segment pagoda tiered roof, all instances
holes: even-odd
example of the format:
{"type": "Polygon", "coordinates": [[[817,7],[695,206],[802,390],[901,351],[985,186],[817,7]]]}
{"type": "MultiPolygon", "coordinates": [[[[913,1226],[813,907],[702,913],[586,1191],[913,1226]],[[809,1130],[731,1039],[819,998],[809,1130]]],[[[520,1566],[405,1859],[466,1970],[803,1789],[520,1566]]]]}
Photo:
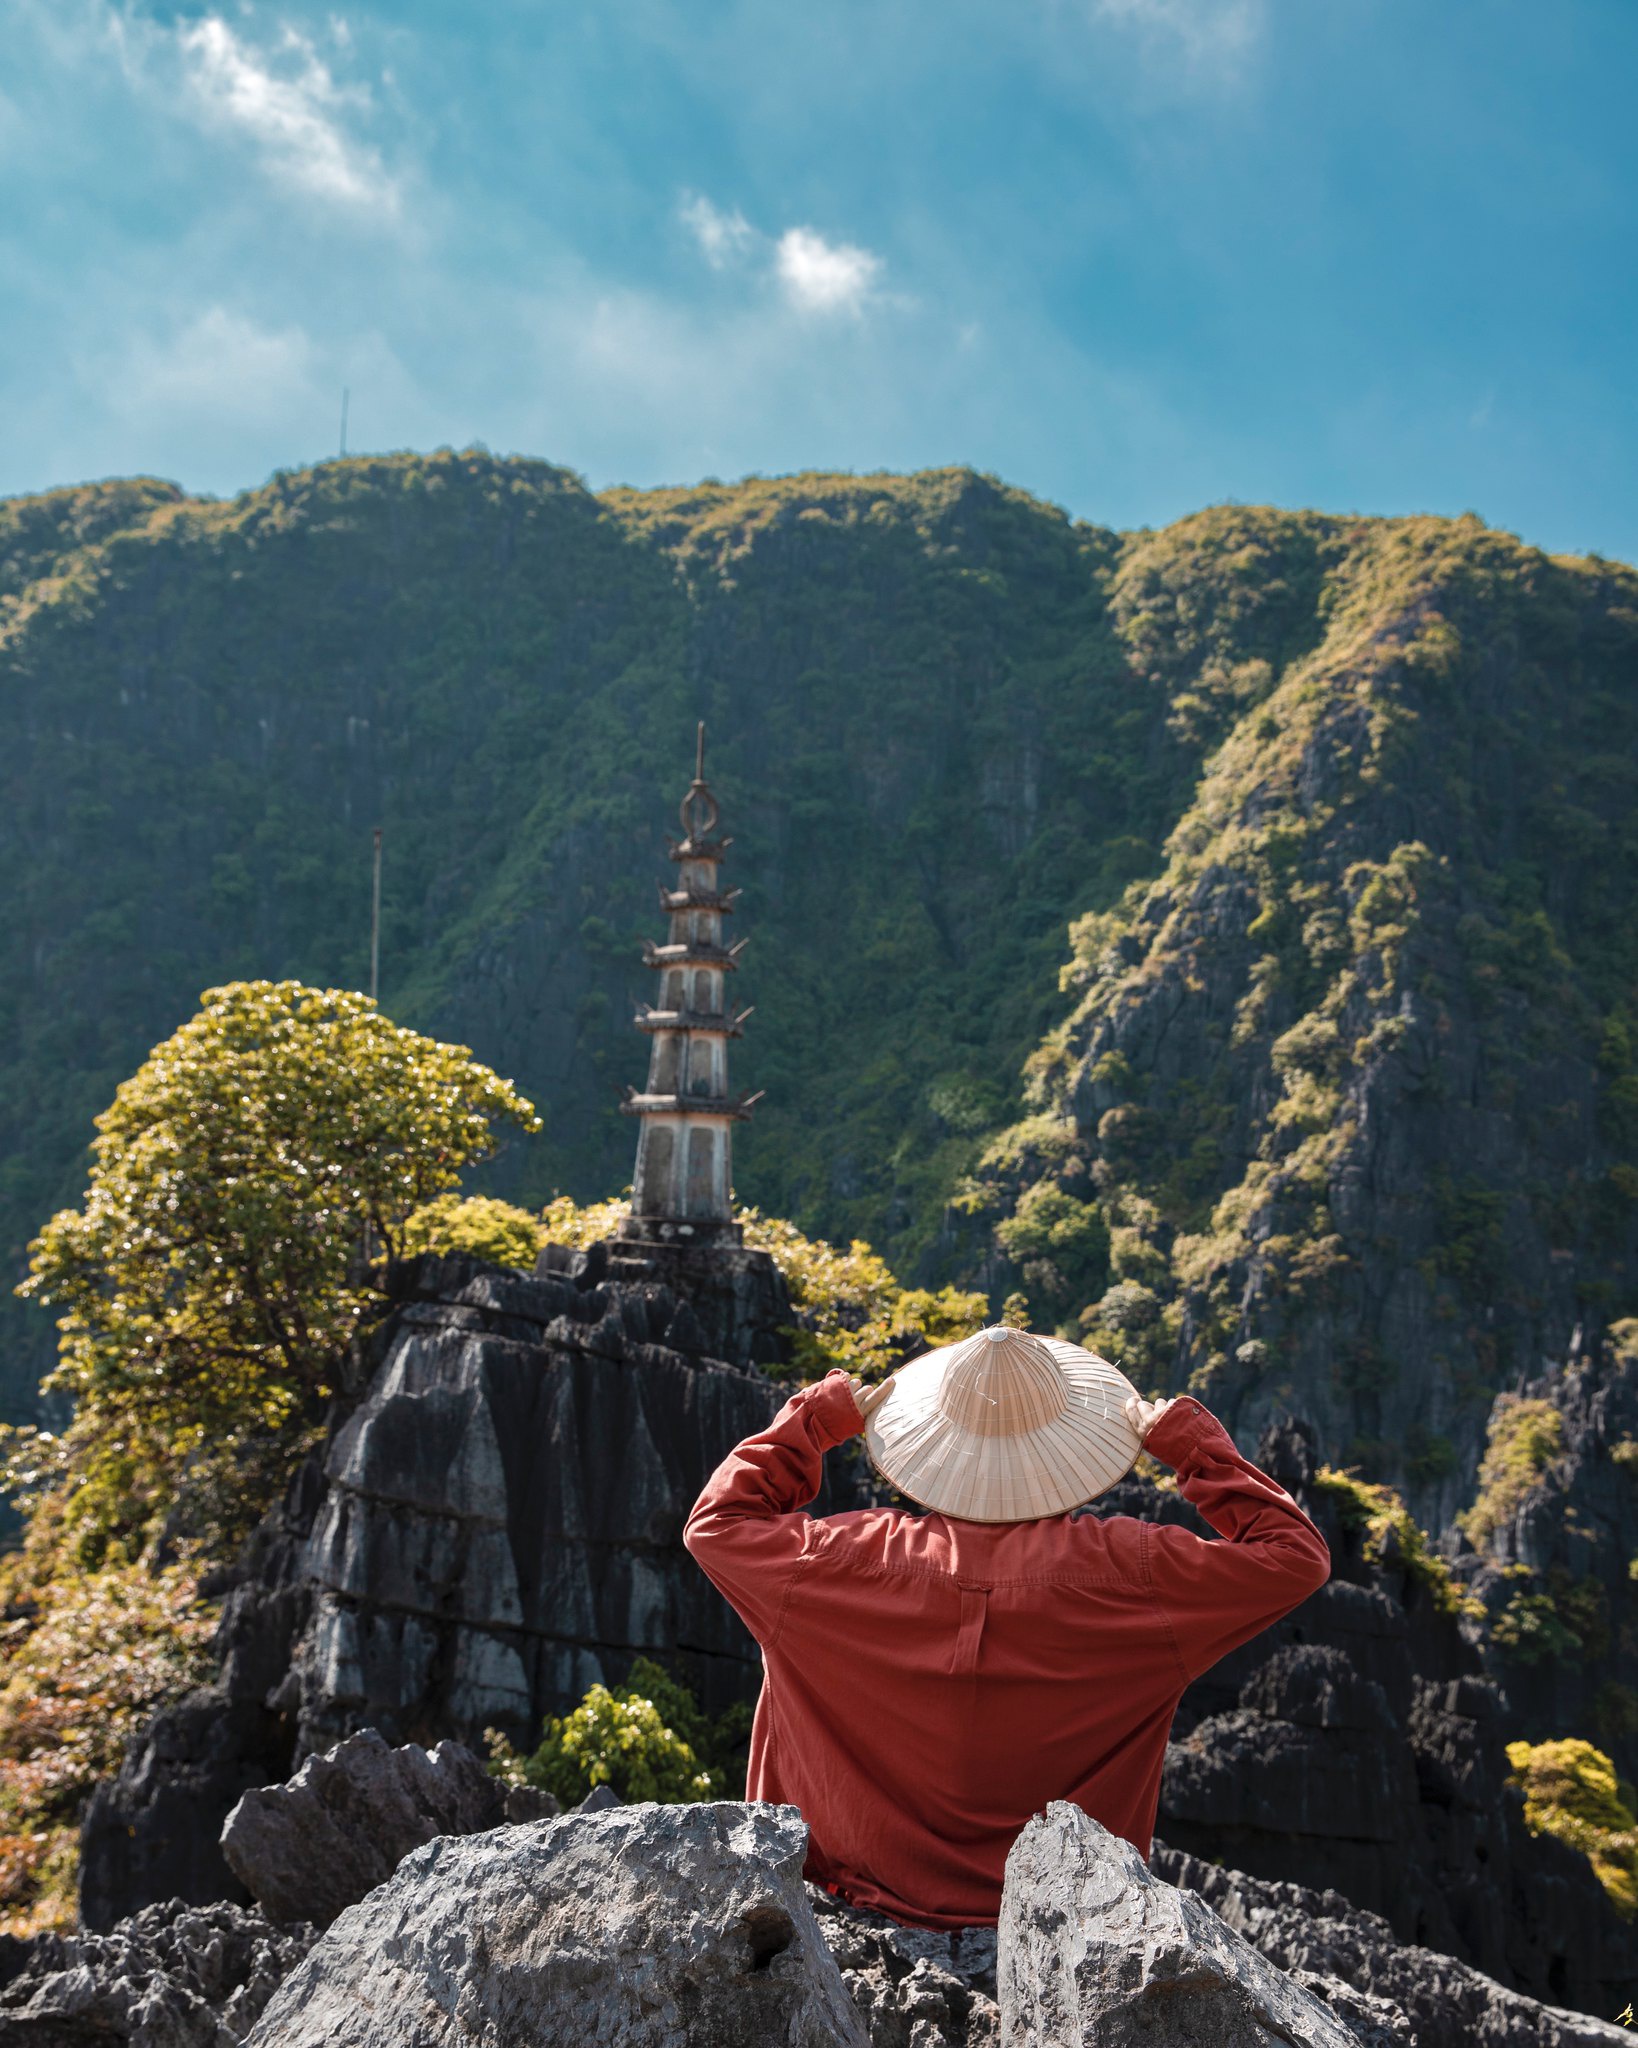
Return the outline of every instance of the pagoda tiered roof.
{"type": "Polygon", "coordinates": [[[670,889],[661,884],[659,892],[662,909],[674,913],[692,910],[712,910],[731,915],[734,902],[743,891],[736,885],[725,890],[708,891],[693,887],[670,889]]]}
{"type": "Polygon", "coordinates": [[[742,1096],[708,1096],[685,1093],[658,1094],[639,1092],[629,1088],[620,1105],[622,1113],[643,1115],[672,1114],[699,1118],[718,1117],[740,1121],[749,1116],[753,1105],[764,1097],[764,1089],[742,1096]]]}
{"type": "Polygon", "coordinates": [[[668,847],[669,857],[674,861],[697,860],[720,861],[733,841],[732,835],[717,837],[696,837],[691,835],[681,840],[670,841],[668,847]]]}
{"type": "Polygon", "coordinates": [[[727,948],[713,942],[693,940],[658,944],[651,940],[644,941],[643,962],[649,967],[690,966],[714,967],[730,971],[737,971],[738,955],[748,941],[742,938],[727,948]]]}
{"type": "Polygon", "coordinates": [[[634,1020],[638,1029],[645,1031],[685,1031],[736,1037],[742,1034],[744,1022],[754,1012],[754,1004],[734,1013],[701,1011],[686,1008],[669,1010],[657,1008],[644,1004],[638,1010],[634,1020]]]}

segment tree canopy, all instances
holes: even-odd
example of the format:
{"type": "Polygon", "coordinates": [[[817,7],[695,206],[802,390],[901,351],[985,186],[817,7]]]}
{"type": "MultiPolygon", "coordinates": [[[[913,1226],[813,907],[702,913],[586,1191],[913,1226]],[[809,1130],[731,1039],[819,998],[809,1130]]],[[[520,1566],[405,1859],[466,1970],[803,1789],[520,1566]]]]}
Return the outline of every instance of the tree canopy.
{"type": "Polygon", "coordinates": [[[247,981],[207,990],[199,1013],[153,1051],[98,1118],[89,1186],[82,1206],[57,1213],[32,1245],[31,1276],[20,1289],[59,1309],[60,1362],[48,1385],[75,1403],[75,1420],[61,1438],[21,1432],[25,1491],[57,1493],[90,1553],[113,1538],[140,1543],[165,1512],[185,1471],[202,1472],[252,1441],[277,1438],[314,1416],[344,1378],[353,1337],[381,1308],[381,1262],[403,1250],[407,1219],[456,1182],[463,1168],[497,1150],[500,1125],[539,1128],[532,1104],[467,1051],[395,1025],[365,995],[289,982],[247,981]]]}

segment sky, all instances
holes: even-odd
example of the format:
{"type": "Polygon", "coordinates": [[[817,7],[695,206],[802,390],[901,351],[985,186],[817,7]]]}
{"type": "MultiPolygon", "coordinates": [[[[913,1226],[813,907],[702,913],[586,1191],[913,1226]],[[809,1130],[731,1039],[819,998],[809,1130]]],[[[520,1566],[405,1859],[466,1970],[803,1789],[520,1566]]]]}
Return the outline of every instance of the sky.
{"type": "Polygon", "coordinates": [[[1385,513],[1471,511],[1546,548],[1638,559],[1638,120],[1638,0],[709,0],[169,7],[152,0],[0,0],[0,496],[137,472],[224,496],[338,451],[345,389],[350,451],[481,445],[567,464],[598,488],[822,469],[866,471],[971,464],[1106,526],[1157,525],[1221,500],[1385,513]]]}

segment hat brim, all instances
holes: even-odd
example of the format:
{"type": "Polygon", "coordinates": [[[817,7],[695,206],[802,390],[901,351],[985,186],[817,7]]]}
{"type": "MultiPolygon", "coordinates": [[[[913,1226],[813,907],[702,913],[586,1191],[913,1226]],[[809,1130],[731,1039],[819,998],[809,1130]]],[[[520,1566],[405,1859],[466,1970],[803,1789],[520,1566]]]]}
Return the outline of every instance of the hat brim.
{"type": "Polygon", "coordinates": [[[1070,1402],[1062,1415],[1042,1426],[1012,1437],[979,1436],[959,1426],[938,1409],[938,1393],[952,1356],[967,1344],[945,1346],[897,1370],[888,1397],[870,1414],[865,1431],[866,1451],[877,1471],[895,1489],[924,1507],[960,1519],[993,1523],[1035,1520],[1066,1513],[1098,1496],[1130,1471],[1142,1444],[1125,1411],[1125,1400],[1137,1391],[1113,1363],[1066,1340],[1042,1336],[1033,1340],[1048,1347],[1063,1375],[1070,1402]]]}

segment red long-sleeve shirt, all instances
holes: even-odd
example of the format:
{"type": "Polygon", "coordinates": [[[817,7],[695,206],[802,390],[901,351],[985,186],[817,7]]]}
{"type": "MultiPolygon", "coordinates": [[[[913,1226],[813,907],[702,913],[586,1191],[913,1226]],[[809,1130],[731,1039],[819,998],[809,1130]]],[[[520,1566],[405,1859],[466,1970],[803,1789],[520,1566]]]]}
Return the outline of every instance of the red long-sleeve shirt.
{"type": "Polygon", "coordinates": [[[1288,1493],[1239,1454],[1225,1428],[1193,1398],[1176,1400],[1150,1431],[1145,1448],[1176,1469],[1181,1491],[1227,1541],[1119,1515],[994,1524],[876,1509],[815,1518],[804,1511],[820,1488],[822,1453],[863,1428],[846,1375],[836,1372],[790,1399],[764,1431],[741,1442],[711,1477],[686,1525],[684,1543],[762,1645],[765,1676],[752,1730],[747,1797],[798,1805],[811,1828],[806,1875],[856,1904],[935,1929],[997,1921],[1006,1853],[1028,1819],[1054,1799],[1069,1799],[1148,1855],[1171,1716],[1188,1681],[1311,1595],[1330,1576],[1328,1546],[1288,1493]]]}

